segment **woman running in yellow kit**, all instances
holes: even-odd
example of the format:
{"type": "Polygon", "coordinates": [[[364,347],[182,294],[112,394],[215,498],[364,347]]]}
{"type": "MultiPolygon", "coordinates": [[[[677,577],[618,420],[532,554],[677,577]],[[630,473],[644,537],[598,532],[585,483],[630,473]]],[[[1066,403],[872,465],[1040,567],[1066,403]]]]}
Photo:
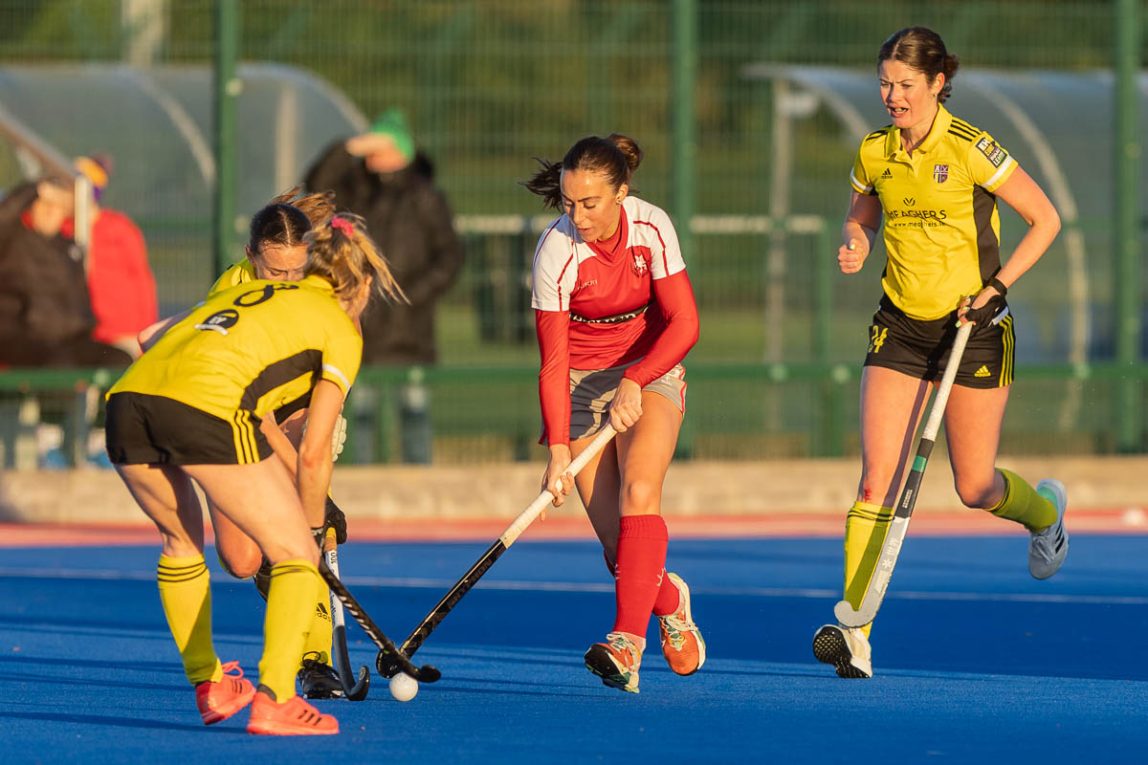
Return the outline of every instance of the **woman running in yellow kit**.
{"type": "Polygon", "coordinates": [[[247,731],[260,734],[297,735],[338,733],[337,720],[319,712],[295,693],[295,675],[320,581],[317,569],[319,550],[308,527],[322,526],[332,467],[331,439],[342,403],[359,370],[362,340],[355,323],[375,289],[389,298],[402,296],[387,267],[356,216],[340,215],[308,235],[308,261],[301,282],[250,281],[215,294],[162,334],[109,391],[107,410],[107,452],[140,507],[159,529],[164,546],[157,570],[161,600],[205,725],[232,717],[254,700],[247,731]],[[202,515],[193,480],[227,519],[253,539],[272,565],[258,690],[244,678],[236,662],[221,664],[212,641],[209,575],[203,556],[204,535],[202,515]],[[295,482],[259,427],[265,415],[310,392],[308,427],[299,446],[295,482]]]}
{"type": "MultiPolygon", "coordinates": [[[[895,497],[904,477],[903,457],[910,449],[929,386],[940,382],[958,323],[974,323],[945,412],[944,428],[956,491],[962,503],[1023,525],[1030,531],[1029,571],[1037,579],[1049,578],[1061,567],[1069,548],[1063,520],[1068,498],[1060,481],[1042,480],[1035,489],[1018,475],[995,466],[1002,422],[1013,376],[1014,336],[1012,317],[1004,295],[1041,257],[1059,232],[1059,216],[1041,188],[989,134],[952,115],[944,108],[958,64],[936,32],[917,26],[898,31],[883,44],[877,58],[880,93],[893,123],[864,137],[853,168],[851,205],[843,227],[838,262],[843,274],[859,272],[883,223],[887,262],[882,279],[884,293],[873,321],[861,386],[862,473],[856,501],[847,514],[845,536],[845,600],[859,609],[894,513],[895,497]],[[998,197],[1015,210],[1030,227],[1002,267],[999,248],[998,197]]],[[[872,677],[869,629],[825,624],[813,638],[816,659],[834,666],[840,678],[872,677]]]]}

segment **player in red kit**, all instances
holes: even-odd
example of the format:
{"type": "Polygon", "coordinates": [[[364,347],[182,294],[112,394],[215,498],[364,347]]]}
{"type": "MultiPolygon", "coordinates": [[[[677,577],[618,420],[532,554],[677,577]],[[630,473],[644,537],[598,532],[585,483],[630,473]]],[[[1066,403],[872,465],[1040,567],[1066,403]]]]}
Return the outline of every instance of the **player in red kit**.
{"type": "Polygon", "coordinates": [[[560,163],[545,162],[525,186],[563,214],[541,234],[534,258],[532,299],[541,358],[539,389],[545,442],[550,452],[543,483],[561,505],[572,484],[576,485],[615,579],[617,611],[612,631],[585,653],[586,666],[608,686],[638,693],[639,669],[651,613],[658,617],[662,649],[672,671],[683,676],[696,672],[705,662],[705,643],[691,615],[689,588],[679,576],[665,571],[669,532],[660,514],[662,485],[676,446],[685,406],[685,372],[681,362],[699,337],[698,313],[673,224],[664,210],[630,195],[632,176],[643,156],[633,139],[615,133],[606,138],[591,136],[576,142],[560,163]],[[573,479],[567,467],[608,422],[619,435],[573,479]]]}

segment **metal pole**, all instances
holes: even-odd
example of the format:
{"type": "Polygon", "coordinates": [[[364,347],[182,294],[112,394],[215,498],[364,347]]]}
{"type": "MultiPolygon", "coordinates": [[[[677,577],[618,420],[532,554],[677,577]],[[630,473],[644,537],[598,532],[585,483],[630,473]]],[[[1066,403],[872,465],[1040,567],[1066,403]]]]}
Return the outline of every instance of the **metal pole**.
{"type": "Polygon", "coordinates": [[[676,227],[682,251],[688,262],[694,252],[691,225],[695,210],[696,154],[695,94],[696,81],[698,36],[697,26],[697,0],[674,0],[672,9],[673,41],[671,52],[673,105],[672,110],[672,181],[671,196],[676,227]]]}
{"type": "Polygon", "coordinates": [[[240,17],[238,0],[216,0],[216,51],[214,71],[214,104],[215,161],[217,172],[214,199],[214,268],[217,275],[231,265],[236,236],[236,190],[237,100],[243,85],[237,74],[240,17]]]}
{"type": "MultiPolygon", "coordinates": [[[[1139,14],[1140,0],[1116,0],[1114,19],[1115,125],[1114,146],[1115,210],[1115,270],[1116,360],[1125,369],[1140,365],[1141,325],[1141,297],[1139,210],[1138,186],[1142,159],[1141,137],[1138,124],[1139,98],[1137,83],[1142,36],[1139,14]]],[[[1130,374],[1118,383],[1118,405],[1115,409],[1117,421],[1118,447],[1121,452],[1139,452],[1144,448],[1141,385],[1137,377],[1130,374]]]]}
{"type": "MultiPolygon", "coordinates": [[[[695,213],[696,159],[696,101],[695,97],[698,48],[698,0],[674,0],[672,7],[672,43],[671,52],[672,82],[672,185],[671,190],[672,210],[681,249],[696,283],[697,267],[692,226],[695,213]]],[[[693,418],[685,418],[679,436],[676,453],[678,457],[691,457],[693,450],[693,418]]]]}

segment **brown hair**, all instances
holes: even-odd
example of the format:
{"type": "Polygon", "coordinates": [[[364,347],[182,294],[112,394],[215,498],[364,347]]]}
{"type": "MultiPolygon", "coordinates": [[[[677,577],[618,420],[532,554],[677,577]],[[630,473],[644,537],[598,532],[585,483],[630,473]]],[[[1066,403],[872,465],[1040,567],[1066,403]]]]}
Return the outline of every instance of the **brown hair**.
{"type": "Polygon", "coordinates": [[[531,179],[522,183],[531,192],[542,197],[546,206],[558,210],[562,209],[561,174],[563,170],[579,170],[603,173],[614,190],[628,183],[642,161],[643,153],[636,141],[625,135],[614,133],[606,137],[590,136],[581,139],[570,148],[561,162],[557,163],[535,158],[541,167],[531,179]]]}
{"type": "Polygon", "coordinates": [[[395,280],[384,257],[367,233],[363,218],[349,213],[337,213],[325,224],[317,226],[307,234],[305,240],[308,246],[308,256],[304,276],[319,275],[331,283],[340,300],[349,300],[354,297],[365,282],[373,278],[378,294],[387,299],[408,302],[402,290],[395,280]]]}
{"type": "Polygon", "coordinates": [[[945,82],[938,96],[938,100],[943,103],[951,95],[952,83],[960,63],[957,56],[948,53],[942,39],[936,32],[924,27],[909,27],[900,30],[892,35],[882,44],[877,59],[878,65],[887,60],[897,61],[925,74],[930,84],[934,82],[938,74],[944,74],[945,82]]]}
{"type": "Polygon", "coordinates": [[[335,212],[335,195],[333,191],[327,191],[304,194],[301,186],[296,186],[270,200],[271,204],[280,203],[292,205],[304,213],[310,221],[312,227],[326,224],[335,212]]]}

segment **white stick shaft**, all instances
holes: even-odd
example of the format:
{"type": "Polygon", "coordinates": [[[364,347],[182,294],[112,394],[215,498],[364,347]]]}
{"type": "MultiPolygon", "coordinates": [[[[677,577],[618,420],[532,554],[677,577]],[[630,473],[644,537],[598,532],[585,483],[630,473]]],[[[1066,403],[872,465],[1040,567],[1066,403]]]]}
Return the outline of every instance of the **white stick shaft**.
{"type": "MultiPolygon", "coordinates": [[[[330,593],[331,613],[333,627],[345,627],[345,617],[342,604],[333,592],[330,593]]],[[[337,578],[341,578],[339,570],[337,550],[333,548],[324,552],[327,564],[331,571],[337,578]]]]}
{"type": "MultiPolygon", "coordinates": [[[[840,600],[833,609],[839,623],[849,627],[860,627],[873,621],[883,601],[903,545],[919,489],[919,485],[927,459],[918,468],[915,463],[898,504],[898,509],[883,543],[878,561],[860,605],[856,610],[847,600],[840,600]],[[913,492],[912,496],[906,497],[906,492],[913,492]]],[[[941,423],[950,393],[973,325],[965,324],[959,329],[921,437],[921,442],[934,442],[941,423]]]]}
{"type": "MultiPolygon", "coordinates": [[[[539,495],[508,527],[500,537],[500,540],[507,549],[533,522],[552,501],[556,497],[548,489],[544,489],[539,495]]],[[[576,476],[605,446],[612,439],[616,433],[612,426],[607,424],[596,436],[592,442],[571,462],[567,470],[571,475],[576,476]]]]}
{"type": "Polygon", "coordinates": [[[921,437],[930,441],[935,441],[958,370],[973,324],[965,324],[958,331],[943,375],[921,437]]]}

